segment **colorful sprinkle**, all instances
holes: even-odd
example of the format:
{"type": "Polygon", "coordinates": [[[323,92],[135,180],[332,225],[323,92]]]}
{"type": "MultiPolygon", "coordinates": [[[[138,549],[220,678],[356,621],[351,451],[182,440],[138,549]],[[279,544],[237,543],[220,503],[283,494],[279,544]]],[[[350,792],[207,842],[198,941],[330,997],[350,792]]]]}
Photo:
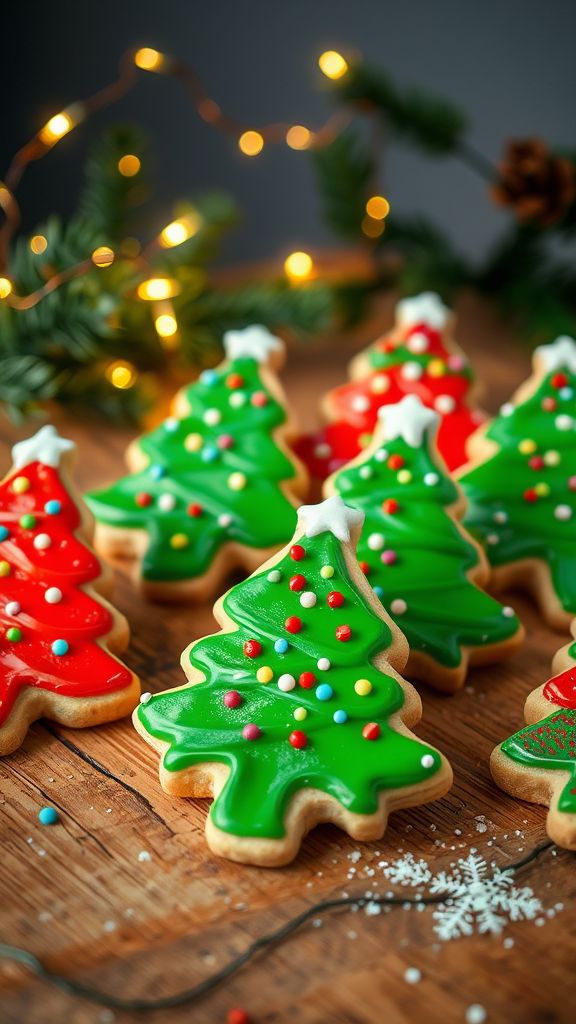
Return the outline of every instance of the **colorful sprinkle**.
{"type": "Polygon", "coordinates": [[[392,470],[398,470],[402,468],[405,464],[405,460],[400,454],[394,454],[389,457],[388,462],[388,467],[392,470]]]}
{"type": "Polygon", "coordinates": [[[325,565],[320,569],[320,574],[323,579],[331,579],[334,575],[335,571],[333,566],[329,565],[325,565]]]}
{"type": "Polygon", "coordinates": [[[300,595],[300,603],[304,608],[309,609],[315,606],[317,602],[317,596],[311,591],[306,591],[300,595]]]}
{"type": "Polygon", "coordinates": [[[369,549],[373,551],[377,551],[381,550],[384,546],[385,542],[385,538],[383,534],[378,532],[376,532],[369,535],[367,539],[367,544],[369,549]]]}
{"type": "Polygon", "coordinates": [[[38,819],[40,823],[45,826],[55,825],[59,820],[59,815],[57,810],[52,807],[42,807],[38,813],[38,819]]]}
{"type": "Polygon", "coordinates": [[[370,740],[375,740],[379,737],[381,733],[381,729],[378,723],[371,722],[365,725],[362,730],[362,734],[365,739],[370,740]]]}
{"type": "Polygon", "coordinates": [[[218,448],[212,445],[208,445],[201,451],[201,460],[206,463],[211,463],[217,461],[220,457],[220,453],[218,448]]]}
{"type": "Polygon", "coordinates": [[[295,677],[287,673],[283,673],[279,678],[277,682],[278,688],[283,692],[289,692],[293,690],[296,686],[296,682],[295,677]]]}
{"type": "Polygon", "coordinates": [[[178,550],[182,550],[186,548],[189,544],[189,539],[186,534],[182,533],[177,533],[172,535],[170,539],[170,545],[173,549],[178,550]]]}
{"type": "Polygon", "coordinates": [[[195,432],[187,435],[184,440],[184,446],[188,452],[197,452],[203,447],[203,438],[201,434],[195,432]]]}
{"type": "Polygon", "coordinates": [[[518,443],[518,449],[521,454],[533,454],[537,450],[537,446],[536,442],[532,439],[524,439],[518,443]]]}
{"type": "Polygon", "coordinates": [[[383,551],[380,557],[381,562],[386,565],[392,565],[396,563],[398,559],[397,553],[393,549],[388,549],[383,551]]]}
{"type": "Polygon", "coordinates": [[[413,477],[411,471],[406,469],[400,470],[397,475],[397,482],[403,485],[411,482],[413,477]]]}
{"type": "Polygon", "coordinates": [[[306,553],[304,547],[298,544],[291,546],[289,553],[291,558],[295,561],[300,561],[304,558],[306,553]]]}
{"type": "Polygon", "coordinates": [[[392,601],[390,605],[390,609],[393,615],[401,615],[405,613],[408,607],[406,601],[400,598],[397,598],[392,601]]]}
{"type": "Polygon", "coordinates": [[[300,722],[305,720],[308,716],[308,710],[304,707],[297,707],[293,713],[293,717],[296,721],[300,722]]]}
{"type": "Polygon", "coordinates": [[[333,717],[333,721],[337,724],[344,724],[348,720],[348,716],[346,711],[342,709],[339,709],[334,712],[333,717]]]}
{"type": "Polygon", "coordinates": [[[48,534],[44,533],[40,533],[35,536],[33,540],[33,545],[35,549],[40,550],[45,550],[49,548],[52,544],[52,540],[48,534]]]}
{"type": "Polygon", "coordinates": [[[264,407],[268,404],[268,397],[264,392],[260,391],[254,393],[251,397],[251,404],[255,407],[259,408],[264,407]]]}
{"type": "Polygon", "coordinates": [[[247,479],[244,473],[240,472],[234,472],[229,476],[228,481],[228,486],[231,490],[235,491],[239,491],[245,488],[247,483],[247,479]]]}
{"type": "Polygon", "coordinates": [[[313,672],[309,671],[303,671],[299,676],[298,682],[301,687],[305,689],[309,689],[313,688],[316,683],[316,677],[313,672]]]}
{"type": "Polygon", "coordinates": [[[341,642],[345,642],[349,641],[352,635],[352,631],[349,625],[344,624],[337,627],[335,633],[336,639],[341,642]]]}
{"type": "Polygon", "coordinates": [[[555,450],[550,450],[545,453],[543,457],[545,465],[549,467],[553,467],[559,465],[561,460],[561,457],[559,452],[555,450]]]}
{"type": "Polygon", "coordinates": [[[333,690],[331,686],[326,683],[321,683],[316,689],[315,693],[316,697],[319,701],[323,702],[327,701],[331,699],[333,695],[333,690]]]}
{"type": "Polygon", "coordinates": [[[4,526],[0,526],[0,542],[6,540],[9,535],[9,530],[4,526]]]}
{"type": "Polygon", "coordinates": [[[302,628],[302,620],[297,616],[289,616],[285,621],[285,627],[289,633],[299,633],[302,628]]]}
{"type": "Polygon", "coordinates": [[[258,640],[254,639],[250,639],[245,641],[243,645],[243,651],[246,656],[251,658],[255,658],[259,656],[262,652],[262,644],[258,640]]]}
{"type": "Polygon", "coordinates": [[[234,445],[234,438],[229,434],[222,434],[217,440],[218,447],[223,450],[231,449],[234,445]]]}
{"type": "Polygon", "coordinates": [[[32,529],[36,524],[36,519],[34,515],[30,514],[26,514],[20,517],[19,524],[23,529],[32,529]]]}
{"type": "Polygon", "coordinates": [[[63,656],[67,654],[69,650],[69,645],[67,641],[63,639],[56,639],[51,645],[51,649],[53,654],[57,656],[63,656]]]}
{"type": "Polygon", "coordinates": [[[563,431],[567,431],[572,429],[574,425],[574,421],[572,416],[566,414],[562,414],[557,416],[555,420],[555,425],[558,430],[563,431]]]}
{"type": "Polygon", "coordinates": [[[305,576],[301,574],[296,574],[290,578],[289,583],[289,590],[297,592],[304,590],[306,585],[307,581],[305,576]]]}
{"type": "Polygon", "coordinates": [[[241,391],[234,391],[230,396],[229,401],[229,405],[234,408],[240,408],[244,406],[246,402],[246,394],[241,391]]]}
{"type": "Polygon", "coordinates": [[[168,417],[164,422],[164,427],[166,431],[172,433],[178,430],[179,424],[179,420],[175,417],[168,417]]]}
{"type": "Polygon", "coordinates": [[[19,614],[21,610],[20,602],[16,601],[8,601],[5,607],[5,611],[7,615],[11,616],[15,616],[19,614]]]}
{"type": "Polygon", "coordinates": [[[372,683],[368,680],[363,678],[356,681],[354,685],[354,689],[357,695],[364,697],[371,693],[373,688],[372,683]]]}
{"type": "Polygon", "coordinates": [[[215,408],[210,408],[205,411],[202,418],[205,423],[209,426],[213,426],[217,425],[221,422],[222,416],[221,412],[215,408]]]}
{"type": "Polygon", "coordinates": [[[243,738],[250,741],[254,741],[260,738],[262,734],[261,729],[257,725],[253,723],[249,723],[244,726],[242,730],[242,734],[243,738]]]}
{"type": "Polygon", "coordinates": [[[203,509],[202,505],[196,502],[193,502],[188,505],[187,510],[187,514],[194,518],[198,518],[202,515],[203,509]]]}
{"type": "Polygon", "coordinates": [[[164,465],[158,464],[152,464],[149,469],[150,476],[155,480],[162,479],[166,474],[166,469],[164,465]]]}
{"type": "Polygon", "coordinates": [[[218,375],[216,371],[212,369],[208,369],[203,371],[200,375],[200,380],[203,385],[211,387],[218,383],[218,375]]]}
{"type": "Polygon", "coordinates": [[[30,482],[27,478],[22,476],[17,476],[14,480],[12,484],[12,489],[14,493],[18,494],[22,494],[27,492],[30,488],[30,482]]]}
{"type": "Polygon", "coordinates": [[[276,653],[283,654],[287,652],[290,646],[287,640],[283,638],[278,638],[274,643],[274,649],[276,653]]]}
{"type": "Polygon", "coordinates": [[[137,507],[146,507],[152,504],[153,499],[152,495],[148,492],[138,492],[135,497],[135,503],[137,507]]]}
{"type": "Polygon", "coordinates": [[[238,373],[230,373],[226,378],[226,386],[231,389],[237,389],[243,387],[245,382],[244,378],[238,373]]]}
{"type": "Polygon", "coordinates": [[[51,499],[45,503],[44,507],[44,511],[49,515],[55,515],[60,513],[62,506],[60,501],[55,499],[51,499]]]}
{"type": "Polygon", "coordinates": [[[382,508],[385,514],[394,514],[398,511],[399,507],[399,503],[394,499],[390,498],[391,499],[385,499],[382,504],[382,508]]]}
{"type": "Polygon", "coordinates": [[[45,592],[44,597],[45,601],[49,604],[56,604],[60,602],[63,598],[63,594],[59,587],[49,587],[45,592]]]}
{"type": "Polygon", "coordinates": [[[325,657],[323,657],[317,660],[317,668],[321,671],[328,671],[331,667],[331,663],[329,659],[325,657]]]}
{"type": "Polygon", "coordinates": [[[426,486],[434,486],[438,484],[440,478],[438,474],[434,472],[429,472],[425,474],[423,479],[426,486]]]}
{"type": "Polygon", "coordinates": [[[175,508],[176,504],[176,500],[175,496],[169,493],[164,493],[159,496],[158,501],[158,506],[161,511],[171,511],[175,508]]]}
{"type": "Polygon", "coordinates": [[[9,563],[4,560],[0,560],[0,577],[7,577],[11,571],[11,567],[9,563]]]}
{"type": "Polygon", "coordinates": [[[259,682],[265,684],[269,683],[273,678],[274,674],[272,668],[269,666],[263,666],[257,670],[256,677],[259,682]]]}
{"type": "Polygon", "coordinates": [[[235,709],[242,705],[243,701],[243,697],[239,692],[235,690],[231,690],[226,692],[223,697],[223,702],[226,707],[230,709],[235,709]]]}
{"type": "Polygon", "coordinates": [[[289,736],[289,742],[292,747],[296,749],[304,749],[308,744],[308,737],[303,731],[299,730],[294,730],[289,736]]]}
{"type": "Polygon", "coordinates": [[[327,596],[326,600],[329,607],[332,608],[337,608],[341,607],[344,603],[344,596],[341,592],[337,591],[331,591],[327,596]]]}
{"type": "Polygon", "coordinates": [[[10,627],[6,632],[6,637],[9,641],[14,643],[19,642],[22,638],[22,634],[21,630],[15,627],[10,627]]]}

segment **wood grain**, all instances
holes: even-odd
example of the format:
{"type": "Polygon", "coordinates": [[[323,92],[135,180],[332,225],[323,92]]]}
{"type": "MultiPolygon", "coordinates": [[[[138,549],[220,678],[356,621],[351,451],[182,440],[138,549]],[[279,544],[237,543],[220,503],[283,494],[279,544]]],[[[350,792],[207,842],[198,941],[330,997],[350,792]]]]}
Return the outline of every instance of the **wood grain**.
{"type": "MultiPolygon", "coordinates": [[[[465,691],[448,698],[423,690],[424,719],[417,732],[448,754],[455,771],[455,788],[437,804],[394,814],[384,841],[363,845],[356,881],[346,879],[356,845],[332,827],[317,828],[306,841],[299,859],[287,869],[260,870],[213,859],[203,842],[207,801],[170,799],[158,788],[157,759],[126,722],[77,733],[45,722],[35,725],[23,747],[2,763],[2,872],[0,880],[2,940],[31,949],[49,967],[113,993],[153,998],[189,987],[245,948],[251,940],[323,896],[390,889],[379,870],[370,878],[364,871],[401,850],[417,852],[440,868],[472,846],[503,865],[545,838],[543,809],[516,802],[495,788],[487,771],[491,747],[521,724],[524,697],[548,675],[552,654],[565,639],[544,628],[529,603],[515,594],[508,596],[527,626],[527,643],[520,653],[505,665],[472,672],[465,691]],[[37,821],[37,809],[46,803],[58,807],[62,820],[56,827],[42,828],[37,821]],[[486,815],[488,832],[478,833],[476,816],[486,815]]],[[[479,936],[443,944],[435,942],[430,912],[397,910],[374,917],[344,912],[324,917],[318,927],[307,927],[278,950],[252,964],[198,1005],[151,1016],[164,1023],[225,1021],[230,1006],[245,1006],[257,1022],[318,1022],[322,1024],[440,1024],[463,1021],[469,1004],[482,1003],[491,1022],[552,1024],[574,1020],[576,925],[571,901],[576,892],[573,856],[559,851],[528,870],[525,876],[547,908],[561,900],[567,908],[537,928],[533,922],[510,925],[513,948],[504,948],[502,938],[479,936]],[[422,982],[409,986],[403,978],[409,965],[422,970],[422,982]]],[[[145,689],[158,690],[181,683],[180,650],[214,626],[210,608],[164,608],[144,604],[125,575],[117,574],[115,602],[132,623],[132,643],[125,660],[141,675],[145,689]]],[[[495,410],[529,371],[529,356],[501,328],[488,310],[463,296],[458,336],[485,381],[485,405],[495,410]]],[[[353,341],[334,339],[291,349],[285,383],[305,427],[313,427],[318,394],[343,379],[348,358],[389,322],[390,303],[384,303],[353,341]]],[[[1,1022],[35,1024],[136,1021],[136,1014],[115,1014],[52,990],[13,965],[0,962],[1,1022]]],[[[129,433],[60,418],[57,425],[80,445],[77,481],[81,488],[102,484],[120,471],[129,433]]],[[[1,423],[2,465],[9,465],[9,444],[24,433],[1,423]]]]}

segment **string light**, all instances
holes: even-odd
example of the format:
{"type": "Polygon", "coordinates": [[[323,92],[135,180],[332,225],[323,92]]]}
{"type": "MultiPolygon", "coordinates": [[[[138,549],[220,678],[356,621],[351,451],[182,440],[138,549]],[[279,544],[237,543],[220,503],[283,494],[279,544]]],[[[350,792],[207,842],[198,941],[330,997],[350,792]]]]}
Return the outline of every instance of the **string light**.
{"type": "Polygon", "coordinates": [[[151,278],[138,285],[137,292],[139,298],[146,301],[154,301],[163,300],[176,296],[180,291],[180,286],[176,280],[167,278],[151,278]]]}
{"type": "Polygon", "coordinates": [[[242,133],[238,140],[238,145],[242,153],[247,156],[257,156],[262,150],[264,146],[264,138],[259,131],[249,130],[242,133]]]}
{"type": "Polygon", "coordinates": [[[11,294],[13,288],[12,283],[8,278],[4,277],[0,277],[0,300],[5,299],[11,294]]]}
{"type": "Polygon", "coordinates": [[[174,337],[178,330],[178,325],[176,317],[173,313],[162,313],[156,317],[154,322],[156,331],[161,339],[168,339],[174,337]]]}
{"type": "Polygon", "coordinates": [[[336,51],[331,50],[323,52],[319,57],[318,62],[320,69],[325,76],[333,80],[339,79],[345,75],[348,70],[348,64],[342,55],[336,51]]]}
{"type": "Polygon", "coordinates": [[[30,239],[29,246],[33,254],[40,255],[44,253],[48,246],[48,242],[45,236],[41,235],[35,235],[30,239]]]}
{"type": "Polygon", "coordinates": [[[92,254],[91,259],[95,266],[101,268],[107,268],[113,264],[115,257],[114,251],[109,246],[100,246],[95,249],[92,254]]]}
{"type": "Polygon", "coordinates": [[[310,130],[304,126],[300,125],[294,125],[286,132],[286,143],[291,149],[298,150],[305,150],[310,146],[312,138],[312,134],[310,130]]]}
{"type": "Polygon", "coordinates": [[[137,155],[131,154],[126,154],[119,159],[118,164],[118,170],[121,175],[125,177],[133,177],[138,174],[141,168],[141,162],[137,155]]]}
{"type": "Polygon", "coordinates": [[[137,50],[134,56],[134,62],[136,66],[142,70],[153,72],[160,72],[166,61],[165,55],[154,49],[148,47],[144,47],[137,50]]]}
{"type": "Polygon", "coordinates": [[[299,282],[306,280],[310,277],[314,266],[312,258],[308,253],[301,251],[297,251],[290,254],[286,259],[284,263],[284,269],[287,277],[292,281],[299,282]]]}
{"type": "Polygon", "coordinates": [[[377,238],[385,231],[385,224],[383,220],[374,218],[368,215],[363,218],[361,226],[364,234],[370,238],[377,238]]]}
{"type": "Polygon", "coordinates": [[[183,243],[196,234],[201,226],[202,220],[199,214],[195,213],[191,213],[168,224],[161,232],[159,236],[159,243],[164,248],[169,248],[177,246],[183,243]]]}
{"type": "Polygon", "coordinates": [[[84,107],[80,104],[74,104],[63,111],[52,116],[40,130],[38,133],[38,138],[43,145],[50,148],[58,142],[83,120],[84,114],[84,107]]]}
{"type": "Polygon", "coordinates": [[[386,218],[390,211],[390,205],[387,199],[382,196],[376,195],[369,198],[366,204],[366,212],[371,219],[382,220],[386,218]]]}
{"type": "Polygon", "coordinates": [[[133,364],[129,362],[119,360],[109,364],[105,371],[108,381],[116,388],[123,390],[133,387],[137,379],[138,374],[133,364]]]}

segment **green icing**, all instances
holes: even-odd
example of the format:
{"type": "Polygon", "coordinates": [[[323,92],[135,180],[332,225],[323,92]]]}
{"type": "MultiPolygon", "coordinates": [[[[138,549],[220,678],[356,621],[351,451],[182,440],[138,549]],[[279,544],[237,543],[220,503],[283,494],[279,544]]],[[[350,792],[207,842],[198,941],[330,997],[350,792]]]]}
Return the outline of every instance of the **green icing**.
{"type": "Polygon", "coordinates": [[[576,710],[567,710],[557,711],[537,724],[525,727],[504,742],[501,749],[510,759],[529,768],[568,772],[570,776],[570,780],[563,789],[558,800],[557,811],[576,815],[576,710]]]}
{"type": "Polygon", "coordinates": [[[301,540],[307,555],[299,562],[287,555],[276,565],[281,580],[272,583],[265,571],[234,587],[225,597],[224,610],[239,627],[237,631],[212,635],[193,645],[190,662],[205,675],[205,682],[155,696],[136,713],[148,733],[170,745],[162,762],[170,773],[208,762],[221,762],[230,768],[228,779],[211,809],[212,820],[221,830],[238,835],[277,838],[285,835],[284,819],[290,799],[298,790],[313,787],[331,795],[353,813],[370,814],[377,810],[379,791],[419,784],[440,769],[441,759],[435,750],[392,729],[389,718],[403,706],[403,689],[393,677],[375,669],[372,658],[392,643],[391,631],[351,583],[340,543],[329,532],[301,540]],[[295,573],[306,576],[306,590],[317,595],[317,605],[308,609],[301,606],[299,593],[291,591],[287,583],[295,573]],[[242,694],[243,704],[235,710],[225,707],[222,696],[231,689],[242,694]],[[287,740],[293,730],[305,731],[309,744],[303,749],[294,749],[287,740]],[[243,646],[246,639],[260,640],[262,653],[254,659],[244,655],[243,646]],[[368,722],[378,722],[382,732],[376,740],[365,740],[361,731],[368,722]],[[254,742],[242,738],[242,727],[254,722],[263,732],[254,742]],[[360,677],[373,683],[373,691],[364,698],[355,693],[354,684],[360,677]],[[293,635],[284,628],[287,616],[298,616],[303,622],[302,631],[293,635]],[[299,675],[307,670],[314,673],[318,683],[310,690],[298,685],[299,675]],[[335,639],[335,628],[342,623],[351,626],[352,637],[346,644],[335,639]],[[276,685],[281,674],[294,676],[297,687],[284,693],[276,685]],[[336,590],[345,596],[343,606],[333,609],[325,602],[329,592],[336,590]],[[255,680],[258,668],[270,666],[275,677],[266,685],[255,680]],[[325,702],[317,698],[318,686],[328,683],[334,694],[325,702]],[[325,580],[319,573],[325,564],[334,567],[334,577],[325,580]],[[343,724],[335,724],[333,714],[344,709],[349,719],[343,724]],[[309,714],[303,722],[294,720],[294,709],[305,708],[309,714]],[[279,639],[290,643],[286,653],[277,653],[274,644],[279,639]],[[328,658],[332,666],[327,670],[316,667],[319,658],[328,658]],[[426,754],[432,758],[429,767],[421,763],[426,754]]]}
{"type": "Polygon", "coordinates": [[[144,529],[149,535],[149,544],[143,560],[142,576],[150,581],[174,581],[194,578],[207,571],[221,545],[232,541],[254,549],[284,544],[294,531],[296,512],[280,485],[296,476],[294,466],[287,454],[276,445],[271,433],[285,421],[285,411],[263,384],[257,360],[244,358],[227,362],[216,371],[207,371],[184,392],[191,411],[181,420],[171,418],[137,442],[148,462],[146,469],[122,478],[109,488],[87,495],[88,503],[98,521],[125,529],[144,529]],[[245,488],[234,490],[228,484],[233,473],[245,474],[245,488]],[[174,509],[163,510],[158,499],[166,494],[175,499],[174,509]],[[240,374],[244,384],[232,389],[227,382],[232,374],[240,374]],[[153,499],[145,508],[137,504],[136,497],[145,493],[153,499]],[[186,539],[186,547],[174,547],[170,540],[178,534],[186,539]],[[252,405],[252,395],[266,394],[266,405],[252,405]],[[198,451],[190,450],[189,436],[200,436],[198,451]],[[212,409],[220,415],[219,423],[205,422],[212,409]],[[188,508],[195,503],[201,506],[200,515],[191,515],[188,508]],[[223,448],[218,443],[229,434],[233,445],[223,448]]]}
{"type": "Polygon", "coordinates": [[[486,436],[500,447],[495,454],[459,479],[470,504],[464,523],[486,548],[487,555],[493,566],[500,566],[524,559],[541,559],[549,565],[553,585],[560,602],[566,611],[576,615],[576,534],[575,495],[569,483],[576,473],[576,376],[565,371],[567,387],[555,387],[552,383],[553,373],[548,374],[530,397],[519,405],[506,407],[490,426],[486,436]],[[536,501],[527,500],[525,494],[543,486],[550,492],[538,496],[536,501]],[[534,441],[536,446],[534,452],[521,452],[518,446],[525,440],[534,441]],[[541,405],[554,399],[556,409],[548,410],[541,405]],[[544,461],[533,469],[528,462],[536,457],[544,461]],[[558,508],[570,514],[568,518],[558,518],[558,508]],[[558,422],[568,425],[568,429],[559,429],[558,422]],[[568,417],[566,422],[557,418],[568,417]]]}
{"type": "Polygon", "coordinates": [[[435,345],[432,350],[428,350],[422,353],[415,353],[405,344],[399,344],[389,351],[385,351],[378,345],[370,348],[367,353],[369,365],[375,370],[386,370],[398,366],[403,365],[407,362],[419,364],[424,370],[428,370],[431,360],[440,359],[444,362],[444,367],[442,377],[438,378],[439,382],[446,377],[454,376],[471,382],[473,377],[470,365],[463,359],[456,370],[452,370],[448,362],[450,354],[443,346],[435,345]]]}
{"type": "Polygon", "coordinates": [[[424,432],[421,447],[413,448],[400,437],[388,443],[358,465],[340,471],[335,478],[335,487],[346,503],[360,508],[366,515],[358,550],[358,559],[368,566],[368,579],[387,609],[406,635],[411,649],[424,652],[445,667],[457,667],[462,661],[462,646],[478,647],[505,641],[517,632],[519,623],[516,617],[504,614],[502,606],[468,580],[466,573],[478,564],[477,550],[463,536],[446,509],[458,499],[458,492],[449,477],[440,471],[431,454],[427,432],[424,432]],[[392,513],[382,509],[385,498],[398,502],[398,510],[392,513]],[[390,467],[387,460],[400,456],[404,461],[400,469],[390,467]],[[394,601],[406,602],[406,611],[396,613],[394,601]],[[382,562],[391,553],[397,558],[393,565],[382,562]],[[381,546],[376,551],[372,546],[378,539],[381,546]],[[412,478],[402,484],[406,471],[412,478]]]}

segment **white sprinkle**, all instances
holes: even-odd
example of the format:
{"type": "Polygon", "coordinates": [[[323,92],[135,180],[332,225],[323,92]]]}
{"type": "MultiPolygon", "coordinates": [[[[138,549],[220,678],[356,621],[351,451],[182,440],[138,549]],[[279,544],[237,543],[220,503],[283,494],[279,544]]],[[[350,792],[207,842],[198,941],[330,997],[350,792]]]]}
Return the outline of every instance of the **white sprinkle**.
{"type": "Polygon", "coordinates": [[[383,462],[387,460],[389,454],[386,448],[380,448],[375,452],[374,456],[375,460],[379,462],[383,462]]]}
{"type": "Polygon", "coordinates": [[[311,608],[315,606],[317,602],[317,596],[311,591],[304,591],[300,597],[300,603],[302,607],[307,608],[311,608]]]}
{"type": "Polygon", "coordinates": [[[503,404],[500,409],[500,414],[505,417],[511,416],[514,411],[514,405],[510,402],[503,404]]]}
{"type": "Polygon", "coordinates": [[[55,604],[59,603],[62,599],[63,595],[61,590],[57,587],[49,587],[45,592],[44,597],[45,601],[50,604],[55,604]]]}
{"type": "Polygon", "coordinates": [[[562,431],[566,431],[571,430],[574,424],[574,420],[570,415],[566,414],[561,414],[556,417],[555,421],[555,425],[558,430],[562,431]]]}
{"type": "Polygon", "coordinates": [[[281,579],[281,574],[279,570],[271,570],[267,576],[268,581],[272,583],[278,583],[281,579]]]}
{"type": "Polygon", "coordinates": [[[5,609],[6,614],[10,616],[15,616],[19,614],[21,610],[21,606],[19,602],[15,601],[11,601],[6,604],[5,609]]]}
{"type": "Polygon", "coordinates": [[[229,403],[231,407],[235,408],[239,408],[245,405],[247,399],[246,394],[240,391],[233,391],[229,399],[229,403]]]}
{"type": "Polygon", "coordinates": [[[434,765],[434,758],[431,754],[427,754],[422,756],[420,764],[421,763],[422,767],[427,768],[432,768],[434,765]]]}
{"type": "Polygon", "coordinates": [[[495,533],[491,533],[486,536],[486,543],[493,546],[499,543],[499,535],[495,533]]]}
{"type": "Polygon", "coordinates": [[[376,532],[369,535],[367,540],[367,544],[370,550],[374,551],[378,551],[383,548],[385,543],[385,539],[383,533],[376,532]]]}
{"type": "Polygon", "coordinates": [[[379,916],[382,912],[382,908],[380,904],[374,901],[371,901],[366,904],[365,909],[365,914],[368,916],[379,916]]]}
{"type": "Polygon", "coordinates": [[[405,970],[404,979],[407,983],[412,985],[420,982],[422,978],[422,973],[418,968],[414,967],[410,967],[405,970]]]}
{"type": "Polygon", "coordinates": [[[138,855],[138,861],[142,863],[145,862],[150,862],[152,858],[150,852],[146,850],[141,850],[138,855]]]}
{"type": "Polygon", "coordinates": [[[505,524],[508,520],[508,513],[502,510],[499,510],[494,513],[493,518],[495,522],[501,524],[505,524]]]}
{"type": "Polygon", "coordinates": [[[33,546],[38,550],[44,550],[48,548],[52,545],[52,540],[47,533],[38,533],[34,538],[33,542],[33,546]]]}
{"type": "Polygon", "coordinates": [[[434,407],[440,414],[447,414],[453,412],[456,406],[455,399],[449,395],[444,394],[437,397],[434,403],[434,407]]]}
{"type": "Polygon", "coordinates": [[[159,496],[158,501],[158,506],[160,510],[165,511],[171,511],[175,508],[176,504],[176,499],[173,494],[168,493],[164,493],[159,496]]]}
{"type": "Polygon", "coordinates": [[[429,472],[425,474],[423,479],[426,486],[435,486],[439,481],[439,474],[433,472],[429,472]]]}
{"type": "Polygon", "coordinates": [[[485,1008],[480,1004],[472,1004],[466,1009],[465,1018],[466,1024],[483,1024],[487,1018],[487,1014],[485,1008]]]}
{"type": "Polygon", "coordinates": [[[108,933],[115,931],[117,927],[117,923],[113,920],[109,920],[104,923],[104,931],[108,933]]]}
{"type": "Polygon", "coordinates": [[[412,353],[419,354],[425,352],[429,346],[429,341],[426,335],[416,331],[407,341],[407,347],[412,353]]]}
{"type": "Polygon", "coordinates": [[[168,417],[164,422],[164,428],[169,432],[173,432],[177,430],[179,425],[179,420],[175,417],[168,417]]]}
{"type": "Polygon", "coordinates": [[[226,528],[230,526],[232,522],[232,516],[226,513],[222,513],[218,518],[218,525],[222,527],[226,528]]]}
{"type": "Polygon", "coordinates": [[[332,453],[332,449],[330,445],[325,442],[317,444],[314,448],[314,454],[317,458],[324,459],[329,458],[332,453]]]}
{"type": "Polygon", "coordinates": [[[331,661],[327,658],[324,657],[317,660],[317,668],[321,671],[328,671],[331,667],[331,661]]]}
{"type": "Polygon", "coordinates": [[[277,685],[279,689],[283,692],[289,692],[294,689],[296,685],[295,677],[287,673],[283,673],[278,679],[277,685]]]}
{"type": "Polygon", "coordinates": [[[506,937],[503,941],[503,947],[506,949],[510,949],[514,947],[515,942],[513,938],[511,937],[506,937]]]}
{"type": "Polygon", "coordinates": [[[351,404],[351,408],[356,412],[362,413],[368,411],[370,407],[370,401],[367,397],[362,395],[358,395],[353,398],[351,404]]]}
{"type": "Polygon", "coordinates": [[[373,470],[369,465],[365,465],[360,468],[359,472],[359,476],[363,479],[370,479],[373,474],[373,470]]]}
{"type": "Polygon", "coordinates": [[[510,606],[503,606],[502,611],[503,616],[507,617],[508,618],[514,617],[515,613],[514,609],[510,606]]]}
{"type": "Polygon", "coordinates": [[[210,408],[205,411],[203,415],[203,420],[207,425],[212,426],[219,424],[221,422],[222,416],[219,410],[215,408],[210,408]]]}
{"type": "Polygon", "coordinates": [[[565,504],[561,504],[555,507],[554,514],[555,518],[560,521],[565,521],[569,520],[572,516],[573,512],[571,507],[565,504]]]}
{"type": "Polygon", "coordinates": [[[397,598],[392,601],[390,605],[390,610],[393,614],[397,615],[401,615],[405,613],[408,607],[406,601],[400,598],[397,598]]]}
{"type": "Polygon", "coordinates": [[[140,703],[143,704],[147,704],[152,698],[153,694],[150,692],[145,692],[141,693],[140,699],[140,703]]]}
{"type": "Polygon", "coordinates": [[[401,368],[401,376],[406,380],[413,381],[417,380],[422,376],[424,371],[422,366],[416,362],[408,362],[401,368]]]}

